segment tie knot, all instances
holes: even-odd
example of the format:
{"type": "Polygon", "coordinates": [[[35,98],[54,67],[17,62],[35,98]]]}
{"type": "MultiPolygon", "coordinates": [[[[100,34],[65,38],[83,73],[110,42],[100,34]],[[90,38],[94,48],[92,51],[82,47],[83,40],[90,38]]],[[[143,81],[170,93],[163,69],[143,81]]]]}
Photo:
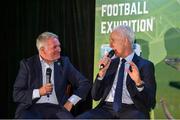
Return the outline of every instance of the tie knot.
{"type": "Polygon", "coordinates": [[[122,64],[123,64],[127,61],[124,59],[121,60],[122,64]]]}

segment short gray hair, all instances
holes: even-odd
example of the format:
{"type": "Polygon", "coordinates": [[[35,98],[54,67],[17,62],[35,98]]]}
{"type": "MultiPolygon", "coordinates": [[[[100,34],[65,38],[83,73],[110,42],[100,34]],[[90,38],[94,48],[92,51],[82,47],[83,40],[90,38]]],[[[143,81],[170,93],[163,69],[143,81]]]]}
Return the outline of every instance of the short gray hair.
{"type": "Polygon", "coordinates": [[[121,35],[129,40],[132,45],[132,48],[134,43],[135,37],[135,35],[133,31],[129,26],[121,25],[119,26],[117,26],[117,27],[113,29],[113,31],[117,31],[123,33],[121,35]]]}
{"type": "Polygon", "coordinates": [[[50,38],[57,38],[58,40],[58,35],[55,34],[50,32],[44,32],[42,33],[37,37],[36,42],[36,46],[38,50],[39,51],[42,46],[43,48],[43,43],[49,39],[50,38]]]}

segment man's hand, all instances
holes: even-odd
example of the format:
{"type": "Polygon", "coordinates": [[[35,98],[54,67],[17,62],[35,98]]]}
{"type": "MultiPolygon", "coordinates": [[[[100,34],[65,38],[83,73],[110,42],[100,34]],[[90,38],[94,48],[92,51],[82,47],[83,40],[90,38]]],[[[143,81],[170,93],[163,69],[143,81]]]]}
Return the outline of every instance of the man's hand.
{"type": "Polygon", "coordinates": [[[70,112],[73,106],[73,104],[69,101],[68,101],[64,104],[64,108],[65,108],[70,112]]]}
{"type": "Polygon", "coordinates": [[[49,83],[44,85],[39,89],[40,96],[43,96],[48,94],[52,92],[53,88],[53,85],[49,83]]]}
{"type": "Polygon", "coordinates": [[[142,84],[143,83],[140,77],[139,71],[137,67],[133,62],[129,62],[131,68],[131,72],[130,70],[127,70],[128,73],[133,81],[135,82],[136,86],[138,86],[142,84]]]}
{"type": "Polygon", "coordinates": [[[104,66],[104,68],[100,69],[99,74],[98,72],[99,76],[100,77],[104,77],[109,66],[111,62],[111,59],[109,57],[108,58],[106,54],[99,62],[99,65],[103,64],[104,66]]]}

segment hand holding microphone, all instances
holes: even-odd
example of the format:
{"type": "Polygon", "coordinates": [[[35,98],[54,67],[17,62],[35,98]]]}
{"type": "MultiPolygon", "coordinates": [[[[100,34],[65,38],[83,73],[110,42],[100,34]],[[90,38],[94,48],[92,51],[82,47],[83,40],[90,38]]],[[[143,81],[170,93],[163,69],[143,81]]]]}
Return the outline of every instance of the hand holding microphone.
{"type": "Polygon", "coordinates": [[[46,84],[43,85],[39,90],[41,96],[47,95],[48,98],[50,96],[48,95],[52,92],[53,88],[53,85],[51,83],[51,75],[52,71],[51,68],[47,68],[46,71],[46,84]]]}
{"type": "Polygon", "coordinates": [[[104,77],[105,74],[111,62],[111,58],[113,57],[115,52],[113,51],[115,50],[111,50],[110,52],[101,59],[99,63],[100,65],[100,70],[98,74],[99,74],[99,77],[104,77]]]}
{"type": "Polygon", "coordinates": [[[49,95],[52,91],[53,89],[53,85],[49,83],[45,84],[39,89],[40,96],[48,95],[46,96],[49,97],[49,95]]]}

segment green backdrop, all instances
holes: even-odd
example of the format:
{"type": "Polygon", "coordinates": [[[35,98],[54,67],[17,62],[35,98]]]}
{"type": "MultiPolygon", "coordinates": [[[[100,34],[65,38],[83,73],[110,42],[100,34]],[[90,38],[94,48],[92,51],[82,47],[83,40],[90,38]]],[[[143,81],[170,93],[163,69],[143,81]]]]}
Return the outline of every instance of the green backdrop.
{"type": "MultiPolygon", "coordinates": [[[[164,58],[180,58],[180,0],[96,0],[96,6],[95,37],[95,48],[94,53],[95,51],[94,64],[94,78],[98,71],[98,62],[102,55],[102,51],[106,50],[106,47],[109,42],[109,34],[116,25],[122,24],[126,24],[132,27],[135,32],[136,36],[136,42],[140,44],[142,51],[142,56],[150,60],[154,63],[156,72],[157,92],[157,102],[156,107],[154,111],[154,118],[165,118],[164,112],[160,103],[160,99],[162,98],[166,101],[168,109],[174,118],[180,118],[180,90],[176,88],[169,85],[170,81],[176,81],[180,82],[180,72],[164,62],[164,58]]],[[[93,106],[95,107],[98,103],[94,102],[93,106]]]]}

